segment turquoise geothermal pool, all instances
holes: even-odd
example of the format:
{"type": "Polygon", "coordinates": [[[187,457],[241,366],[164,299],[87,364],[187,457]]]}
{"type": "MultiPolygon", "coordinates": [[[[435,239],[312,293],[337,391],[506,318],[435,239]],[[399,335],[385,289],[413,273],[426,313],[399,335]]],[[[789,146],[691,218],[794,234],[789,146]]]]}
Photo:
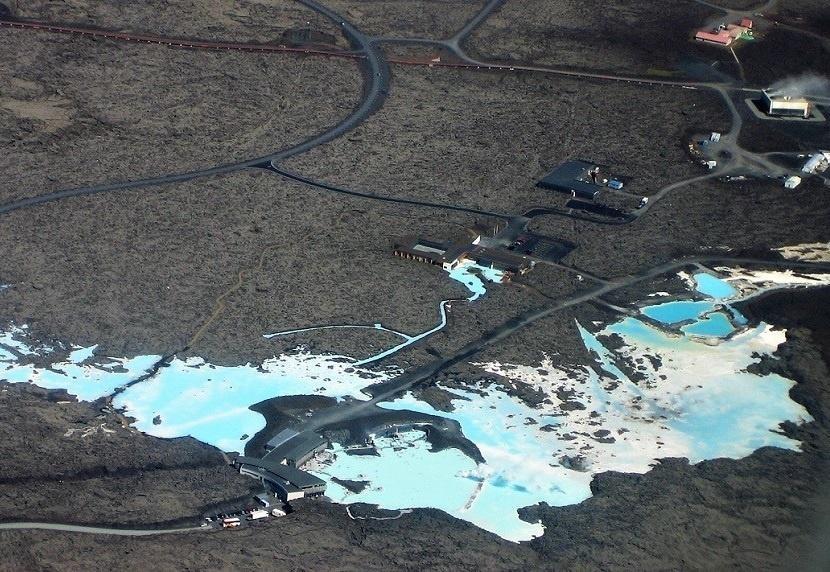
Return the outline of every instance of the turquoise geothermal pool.
{"type": "MultiPolygon", "coordinates": [[[[435,507],[515,541],[544,533],[540,524],[521,520],[517,509],[543,501],[556,506],[576,503],[589,497],[592,476],[603,471],[647,472],[659,457],[686,457],[692,462],[719,457],[740,458],[765,445],[797,450],[800,444],[777,431],[782,422],[802,423],[811,420],[807,411],[788,397],[794,382],[777,375],[757,376],[746,371],[748,366],[776,349],[786,334],[761,323],[748,329],[728,303],[739,296],[730,284],[703,273],[695,275],[696,293],[705,300],[678,300],[641,309],[644,314],[665,325],[688,321],[679,331],[664,329],[630,316],[612,323],[578,328],[583,345],[594,352],[591,364],[561,368],[553,352],[539,364],[476,363],[483,373],[498,374],[499,385],[478,382],[463,389],[444,388],[452,394],[452,411],[439,411],[410,394],[381,406],[391,409],[407,409],[455,419],[486,460],[479,465],[456,449],[433,452],[420,430],[377,439],[379,456],[351,456],[336,442],[326,461],[315,462],[315,470],[324,477],[367,481],[366,489],[355,495],[331,481],[328,492],[337,502],[371,502],[386,508],[435,507]],[[507,394],[518,383],[548,394],[548,400],[533,407],[507,394]],[[608,348],[600,340],[616,333],[623,341],[622,347],[608,348]]],[[[360,389],[399,373],[394,367],[370,370],[350,358],[297,352],[257,363],[230,367],[213,365],[199,358],[175,359],[155,376],[121,392],[113,402],[136,419],[135,427],[159,438],[190,435],[228,451],[241,451],[248,439],[264,427],[264,420],[248,406],[275,396],[305,394],[324,395],[340,399],[367,399],[360,389]]],[[[68,390],[86,401],[109,395],[149,369],[159,357],[110,358],[95,354],[96,347],[74,348],[65,359],[45,368],[23,363],[27,354],[49,355],[49,348],[30,348],[23,342],[25,329],[13,327],[0,334],[0,379],[68,390]]],[[[471,267],[453,277],[469,287],[471,302],[485,293],[485,281],[500,278],[471,267]]]]}

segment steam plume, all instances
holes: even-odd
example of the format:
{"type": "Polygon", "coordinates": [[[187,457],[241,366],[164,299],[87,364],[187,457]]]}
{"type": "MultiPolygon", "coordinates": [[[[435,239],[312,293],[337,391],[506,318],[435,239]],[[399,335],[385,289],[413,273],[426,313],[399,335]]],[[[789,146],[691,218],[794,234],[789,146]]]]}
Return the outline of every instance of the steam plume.
{"type": "Polygon", "coordinates": [[[811,73],[806,73],[801,75],[790,77],[777,81],[768,88],[768,92],[772,95],[777,96],[802,97],[809,96],[826,98],[824,97],[830,97],[830,79],[811,73]]]}

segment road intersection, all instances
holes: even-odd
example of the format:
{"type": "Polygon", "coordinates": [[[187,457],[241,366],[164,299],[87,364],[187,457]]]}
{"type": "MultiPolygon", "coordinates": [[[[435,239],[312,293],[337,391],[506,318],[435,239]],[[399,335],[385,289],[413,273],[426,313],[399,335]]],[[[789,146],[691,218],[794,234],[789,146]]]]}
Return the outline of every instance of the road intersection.
{"type": "MultiPolygon", "coordinates": [[[[764,155],[749,152],[739,147],[738,140],[743,121],[730,94],[756,89],[727,83],[689,82],[589,72],[529,65],[486,62],[468,56],[462,47],[468,36],[506,1],[491,0],[453,36],[445,40],[417,38],[371,37],[339,14],[316,0],[296,0],[301,4],[328,19],[342,30],[351,45],[352,51],[298,50],[274,49],[269,51],[328,57],[346,57],[356,62],[364,77],[362,98],[358,106],[337,124],[293,146],[262,156],[194,171],[168,174],[144,179],[62,190],[22,199],[0,206],[0,215],[63,199],[100,193],[116,192],[177,183],[250,169],[265,169],[282,177],[334,194],[345,194],[365,199],[433,209],[443,209],[499,218],[509,221],[521,220],[526,224],[532,217],[551,214],[574,217],[601,224],[630,224],[641,218],[662,199],[679,188],[716,178],[747,173],[762,176],[777,176],[781,168],[764,155]],[[390,64],[472,69],[496,72],[551,74],[582,79],[627,82],[669,88],[683,88],[715,91],[722,97],[732,116],[731,129],[720,139],[733,158],[715,171],[668,184],[652,195],[649,203],[624,220],[610,221],[543,207],[521,215],[491,212],[452,204],[391,197],[344,188],[285,170],[279,165],[285,160],[330,142],[353,130],[383,106],[391,84],[390,64]],[[446,49],[458,61],[430,62],[387,57],[382,50],[382,44],[424,44],[446,49]]],[[[577,268],[557,264],[564,270],[589,276],[595,284],[572,295],[551,300],[543,306],[514,316],[451,353],[388,381],[365,389],[371,396],[369,400],[344,402],[334,407],[318,411],[304,421],[302,430],[321,431],[332,425],[364,415],[386,401],[429,381],[437,374],[553,314],[586,302],[599,301],[607,294],[695,264],[744,264],[830,272],[830,264],[719,256],[691,257],[667,261],[628,276],[609,278],[591,275],[577,268]]],[[[124,529],[64,524],[20,522],[0,524],[0,530],[55,530],[67,532],[139,536],[196,531],[203,527],[163,529],[124,529]]],[[[203,42],[170,42],[169,46],[196,49],[218,49],[203,42]]],[[[132,383],[139,383],[151,377],[181,350],[177,350],[164,357],[153,370],[132,383]]],[[[85,33],[79,29],[40,26],[41,30],[67,33],[85,33]]],[[[254,50],[242,44],[228,44],[227,49],[254,50]]],[[[9,25],[13,29],[39,28],[9,25]]],[[[142,41],[135,38],[122,38],[126,41],[142,41]]]]}

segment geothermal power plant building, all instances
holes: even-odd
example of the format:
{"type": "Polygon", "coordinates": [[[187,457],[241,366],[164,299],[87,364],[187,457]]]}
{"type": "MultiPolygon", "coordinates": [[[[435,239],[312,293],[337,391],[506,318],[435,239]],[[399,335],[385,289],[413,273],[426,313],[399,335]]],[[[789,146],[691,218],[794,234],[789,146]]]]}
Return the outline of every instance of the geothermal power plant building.
{"type": "Polygon", "coordinates": [[[810,102],[806,99],[802,97],[793,97],[781,95],[775,95],[764,89],[760,105],[761,109],[771,116],[786,116],[808,118],[810,114],[810,102]]]}

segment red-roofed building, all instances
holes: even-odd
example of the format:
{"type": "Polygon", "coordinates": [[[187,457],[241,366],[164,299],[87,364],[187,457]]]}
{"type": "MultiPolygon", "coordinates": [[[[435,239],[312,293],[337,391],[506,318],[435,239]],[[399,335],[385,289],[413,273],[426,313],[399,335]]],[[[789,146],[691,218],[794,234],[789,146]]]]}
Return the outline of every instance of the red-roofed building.
{"type": "Polygon", "coordinates": [[[753,27],[753,22],[751,19],[747,18],[743,18],[740,22],[740,26],[744,27],[748,29],[752,29],[753,27]]]}
{"type": "Polygon", "coordinates": [[[735,38],[726,30],[720,30],[717,32],[710,32],[701,30],[696,33],[695,38],[696,40],[701,41],[718,44],[718,45],[729,46],[735,38]]]}

